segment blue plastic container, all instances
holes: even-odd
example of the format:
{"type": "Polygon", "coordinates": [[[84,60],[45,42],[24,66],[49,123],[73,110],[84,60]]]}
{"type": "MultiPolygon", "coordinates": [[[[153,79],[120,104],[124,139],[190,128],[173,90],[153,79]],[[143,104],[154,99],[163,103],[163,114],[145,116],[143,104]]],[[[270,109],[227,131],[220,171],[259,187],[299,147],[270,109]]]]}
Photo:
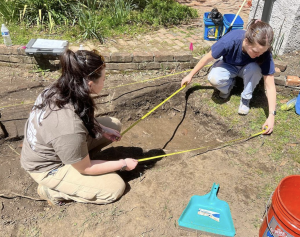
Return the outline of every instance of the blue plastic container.
{"type": "Polygon", "coordinates": [[[300,115],[300,92],[299,92],[295,106],[295,110],[298,115],[300,115]]]}
{"type": "MultiPolygon", "coordinates": [[[[232,22],[235,17],[235,14],[224,14],[223,17],[223,22],[224,28],[223,26],[223,31],[222,35],[226,34],[232,22]]],[[[242,29],[243,29],[244,22],[240,16],[238,15],[233,25],[231,30],[242,29]]]]}
{"type": "Polygon", "coordinates": [[[208,18],[208,14],[211,12],[205,12],[203,18],[204,23],[205,27],[204,32],[204,39],[210,41],[215,41],[219,39],[222,33],[223,27],[223,25],[216,26],[210,18],[208,18]]]}

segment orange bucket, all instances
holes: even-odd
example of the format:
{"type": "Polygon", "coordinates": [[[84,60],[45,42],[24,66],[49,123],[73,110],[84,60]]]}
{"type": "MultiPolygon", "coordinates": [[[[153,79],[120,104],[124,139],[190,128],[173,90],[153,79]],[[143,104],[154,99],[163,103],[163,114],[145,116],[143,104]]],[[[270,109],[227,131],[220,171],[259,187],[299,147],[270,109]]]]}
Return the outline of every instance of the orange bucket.
{"type": "Polygon", "coordinates": [[[300,237],[300,175],[292,175],[288,176],[281,180],[274,193],[273,192],[272,202],[260,228],[259,233],[259,237],[300,237]]]}

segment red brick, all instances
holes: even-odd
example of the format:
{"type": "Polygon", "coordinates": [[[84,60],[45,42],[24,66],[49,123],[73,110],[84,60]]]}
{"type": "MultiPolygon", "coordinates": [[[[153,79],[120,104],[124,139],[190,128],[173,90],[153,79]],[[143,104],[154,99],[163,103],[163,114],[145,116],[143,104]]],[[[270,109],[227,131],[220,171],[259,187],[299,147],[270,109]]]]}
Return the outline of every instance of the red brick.
{"type": "Polygon", "coordinates": [[[154,61],[157,62],[164,62],[169,61],[167,62],[174,61],[174,55],[173,53],[163,52],[154,52],[154,61]]]}
{"type": "Polygon", "coordinates": [[[156,38],[152,38],[156,41],[158,41],[158,43],[160,43],[164,40],[163,39],[159,37],[154,37],[156,38]]]}
{"type": "Polygon", "coordinates": [[[132,55],[129,53],[112,53],[110,58],[110,62],[116,62],[120,63],[121,62],[125,63],[128,62],[132,62],[132,55]]]}
{"type": "Polygon", "coordinates": [[[153,39],[152,36],[147,35],[143,37],[148,41],[151,41],[153,39]]]}
{"type": "Polygon", "coordinates": [[[28,64],[32,64],[33,63],[33,59],[35,58],[32,57],[24,57],[23,59],[23,63],[28,64]]]}
{"type": "Polygon", "coordinates": [[[157,37],[162,38],[160,39],[164,39],[168,37],[164,35],[165,34],[159,33],[157,37]]]}
{"type": "Polygon", "coordinates": [[[139,44],[137,43],[139,42],[131,41],[126,42],[131,46],[135,46],[139,44]]]}
{"type": "Polygon", "coordinates": [[[142,70],[150,70],[161,69],[161,64],[157,62],[146,62],[142,63],[139,63],[139,69],[142,70]]]}
{"type": "Polygon", "coordinates": [[[10,47],[11,54],[18,55],[18,51],[19,45],[14,45],[10,47]]]}
{"type": "Polygon", "coordinates": [[[0,54],[4,54],[8,55],[6,54],[11,54],[12,50],[10,49],[11,48],[4,45],[0,45],[0,54]]]}
{"type": "Polygon", "coordinates": [[[8,55],[0,55],[0,61],[9,62],[10,62],[10,56],[8,55]]]}
{"type": "Polygon", "coordinates": [[[108,50],[113,53],[115,53],[119,51],[117,48],[113,47],[109,47],[108,50]]]}
{"type": "Polygon", "coordinates": [[[166,34],[166,36],[170,39],[175,39],[175,37],[171,34],[166,34]]]}
{"type": "Polygon", "coordinates": [[[133,62],[149,62],[154,61],[154,58],[153,53],[145,52],[137,52],[133,53],[133,62]]]}
{"type": "Polygon", "coordinates": [[[117,41],[120,45],[124,46],[128,45],[127,42],[122,39],[118,39],[117,41]]]}
{"type": "Polygon", "coordinates": [[[111,62],[111,53],[101,53],[102,57],[103,56],[106,63],[111,62]]]}
{"type": "Polygon", "coordinates": [[[4,62],[0,61],[0,66],[3,66],[8,67],[12,66],[12,63],[8,62],[4,62]]]}
{"type": "Polygon", "coordinates": [[[136,63],[108,63],[106,69],[109,70],[126,70],[131,69],[138,70],[138,64],[136,63]]]}
{"type": "Polygon", "coordinates": [[[191,52],[185,51],[183,52],[179,52],[174,54],[174,60],[177,61],[181,62],[184,61],[191,61],[193,57],[191,52]]]}
{"type": "Polygon", "coordinates": [[[197,41],[190,37],[186,39],[190,42],[188,43],[193,43],[193,44],[197,41]]]}
{"type": "Polygon", "coordinates": [[[18,46],[18,54],[21,55],[26,55],[25,50],[25,48],[21,48],[24,46],[20,46],[19,48],[18,46]]]}
{"type": "Polygon", "coordinates": [[[15,63],[23,63],[23,59],[22,56],[10,56],[10,62],[15,63]]]}
{"type": "Polygon", "coordinates": [[[185,44],[178,40],[173,41],[179,46],[183,47],[184,45],[185,47],[185,44]]]}
{"type": "Polygon", "coordinates": [[[171,63],[173,62],[162,62],[161,64],[161,68],[164,69],[173,69],[177,67],[178,65],[179,64],[175,62],[171,63]]]}
{"type": "Polygon", "coordinates": [[[183,69],[189,69],[194,68],[196,64],[191,62],[181,62],[179,65],[180,68],[183,69]]]}
{"type": "Polygon", "coordinates": [[[163,40],[169,44],[169,45],[173,45],[175,43],[171,40],[169,39],[165,39],[163,40]]]}

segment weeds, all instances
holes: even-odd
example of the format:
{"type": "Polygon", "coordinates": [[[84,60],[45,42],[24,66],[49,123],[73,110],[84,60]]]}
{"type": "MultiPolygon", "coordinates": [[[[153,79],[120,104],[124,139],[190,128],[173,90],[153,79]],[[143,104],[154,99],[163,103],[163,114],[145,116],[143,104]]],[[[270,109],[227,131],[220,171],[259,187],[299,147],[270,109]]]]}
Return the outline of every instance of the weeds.
{"type": "Polygon", "coordinates": [[[152,0],[146,7],[143,13],[142,14],[142,19],[148,23],[155,25],[166,25],[164,26],[176,25],[193,18],[197,17],[197,12],[195,9],[187,8],[189,7],[179,5],[178,3],[173,0],[167,0],[163,1],[157,0],[152,0]]]}
{"type": "Polygon", "coordinates": [[[105,37],[126,32],[130,34],[135,33],[131,31],[139,31],[139,28],[151,28],[149,24],[154,26],[163,25],[173,25],[188,21],[192,18],[198,17],[196,10],[181,5],[174,0],[161,1],[157,0],[112,0],[108,1],[90,0],[79,1],[71,0],[39,0],[35,1],[31,0],[0,0],[0,18],[3,22],[7,23],[15,43],[23,44],[27,43],[30,38],[40,38],[50,34],[50,39],[55,39],[55,34],[59,37],[73,42],[77,40],[92,39],[96,39],[102,43],[105,37]],[[19,36],[19,27],[25,28],[26,34],[24,38],[24,31],[21,32],[21,36],[19,36]],[[69,39],[70,31],[76,31],[69,39]]]}
{"type": "Polygon", "coordinates": [[[193,55],[197,57],[198,56],[202,56],[209,52],[211,49],[211,47],[209,46],[205,46],[207,47],[198,47],[194,49],[192,53],[193,53],[193,55]]]}

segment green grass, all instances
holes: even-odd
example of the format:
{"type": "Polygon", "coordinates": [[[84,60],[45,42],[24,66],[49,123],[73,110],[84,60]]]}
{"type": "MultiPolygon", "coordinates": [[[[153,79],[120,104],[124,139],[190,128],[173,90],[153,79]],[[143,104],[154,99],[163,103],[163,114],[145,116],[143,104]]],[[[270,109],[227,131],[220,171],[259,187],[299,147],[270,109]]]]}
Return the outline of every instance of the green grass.
{"type": "MultiPolygon", "coordinates": [[[[241,137],[246,136],[260,132],[263,125],[267,118],[265,112],[268,111],[268,107],[267,103],[261,103],[260,101],[264,97],[261,88],[257,88],[254,93],[254,96],[250,104],[251,109],[249,114],[245,116],[240,116],[237,112],[240,101],[240,92],[236,92],[230,97],[229,101],[224,102],[214,94],[212,94],[212,90],[206,89],[201,89],[197,92],[199,96],[204,93],[208,94],[206,98],[201,97],[201,103],[205,104],[207,107],[222,118],[224,123],[229,127],[240,133],[241,137]]],[[[299,152],[299,143],[300,125],[299,127],[300,116],[296,114],[294,109],[287,111],[282,111],[279,109],[281,105],[280,101],[286,99],[290,99],[290,96],[279,95],[277,99],[277,113],[275,120],[274,132],[270,135],[266,135],[262,149],[266,149],[266,155],[270,157],[274,161],[280,164],[284,159],[293,160],[300,163],[299,152]]],[[[255,156],[256,148],[249,148],[247,151],[248,154],[255,156]]],[[[195,83],[191,86],[200,86],[200,84],[195,83]]],[[[264,85],[260,85],[257,87],[261,87],[264,85]]]]}
{"type": "Polygon", "coordinates": [[[29,27],[24,25],[20,25],[12,23],[9,26],[10,33],[12,40],[15,45],[26,45],[30,40],[31,39],[41,38],[46,39],[60,39],[67,40],[72,43],[73,42],[80,42],[82,39],[80,34],[80,30],[78,26],[71,27],[67,26],[55,26],[51,34],[50,34],[48,30],[44,30],[39,27],[35,26],[29,27]]]}

